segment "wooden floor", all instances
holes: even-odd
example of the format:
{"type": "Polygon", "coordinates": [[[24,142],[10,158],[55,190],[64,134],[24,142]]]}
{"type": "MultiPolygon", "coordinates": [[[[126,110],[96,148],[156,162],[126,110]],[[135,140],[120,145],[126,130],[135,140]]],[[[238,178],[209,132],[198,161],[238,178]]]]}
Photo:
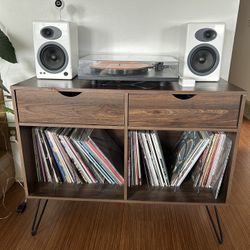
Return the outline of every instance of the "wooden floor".
{"type": "MultiPolygon", "coordinates": [[[[139,205],[110,204],[82,202],[49,201],[48,206],[40,226],[38,234],[34,237],[31,236],[31,227],[35,209],[36,201],[29,201],[27,209],[21,216],[14,213],[6,220],[0,220],[0,249],[105,249],[109,250],[116,249],[215,249],[250,249],[250,121],[244,121],[241,134],[240,146],[237,159],[237,163],[229,206],[219,207],[225,239],[222,247],[218,244],[213,233],[204,206],[187,206],[139,205]]],[[[14,211],[15,206],[22,200],[23,192],[17,184],[10,191],[7,196],[7,206],[14,211]]],[[[0,216],[4,215],[2,207],[0,207],[0,216]]]]}

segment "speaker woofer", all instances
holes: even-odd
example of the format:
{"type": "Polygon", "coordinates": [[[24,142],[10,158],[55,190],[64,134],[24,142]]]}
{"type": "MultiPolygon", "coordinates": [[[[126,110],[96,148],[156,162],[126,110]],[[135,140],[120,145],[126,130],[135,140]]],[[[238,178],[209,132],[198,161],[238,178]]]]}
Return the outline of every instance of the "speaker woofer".
{"type": "Polygon", "coordinates": [[[66,51],[60,44],[54,43],[46,43],[39,49],[38,54],[38,61],[41,67],[46,71],[50,73],[59,73],[63,71],[67,66],[68,62],[68,56],[66,51]]]}
{"type": "Polygon", "coordinates": [[[192,49],[188,57],[188,66],[191,71],[195,74],[201,76],[205,76],[210,74],[215,71],[219,63],[220,59],[219,53],[216,48],[211,45],[207,44],[201,44],[192,49]]]}

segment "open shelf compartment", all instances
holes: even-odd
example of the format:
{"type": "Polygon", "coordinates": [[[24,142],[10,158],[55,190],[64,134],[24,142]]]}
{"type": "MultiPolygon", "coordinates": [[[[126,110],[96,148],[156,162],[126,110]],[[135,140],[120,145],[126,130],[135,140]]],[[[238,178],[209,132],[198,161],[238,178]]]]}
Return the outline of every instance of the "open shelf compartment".
{"type": "MultiPolygon", "coordinates": [[[[90,200],[94,199],[99,200],[124,200],[124,185],[110,184],[106,183],[102,184],[98,183],[90,184],[60,183],[38,182],[36,170],[35,154],[34,151],[32,135],[32,126],[20,126],[20,134],[24,161],[26,180],[28,191],[28,197],[54,198],[85,199],[90,200]]],[[[123,160],[124,144],[124,130],[114,129],[107,130],[107,132],[118,145],[121,149],[122,155],[123,160]]],[[[124,170],[124,163],[123,168],[124,170]]]]}
{"type": "MultiPolygon", "coordinates": [[[[199,188],[199,190],[193,187],[193,182],[190,174],[192,170],[190,172],[187,176],[183,182],[180,187],[153,187],[148,184],[145,177],[145,173],[142,173],[142,186],[128,186],[128,200],[134,201],[159,202],[182,203],[214,203],[216,204],[225,203],[227,199],[227,193],[229,185],[229,178],[231,173],[233,156],[235,144],[236,134],[235,132],[226,132],[226,134],[232,141],[232,148],[231,148],[228,160],[227,165],[223,179],[218,197],[215,199],[211,189],[205,188],[199,188]]],[[[164,156],[168,169],[168,175],[171,180],[171,176],[170,165],[174,162],[173,153],[176,144],[180,137],[182,133],[181,131],[157,131],[159,136],[164,156]]],[[[142,172],[146,172],[141,166],[142,172]]],[[[141,162],[142,164],[142,157],[141,162]]]]}

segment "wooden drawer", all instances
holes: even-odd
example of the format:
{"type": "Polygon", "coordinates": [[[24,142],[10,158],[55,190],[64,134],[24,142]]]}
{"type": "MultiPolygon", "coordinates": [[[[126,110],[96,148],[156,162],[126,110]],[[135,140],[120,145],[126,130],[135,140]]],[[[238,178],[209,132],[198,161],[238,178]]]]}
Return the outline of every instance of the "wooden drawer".
{"type": "Polygon", "coordinates": [[[24,90],[20,89],[16,91],[16,97],[18,109],[19,123],[36,123],[65,124],[98,125],[124,125],[124,98],[123,94],[119,93],[116,94],[84,91],[82,92],[64,92],[52,89],[24,90]]]}
{"type": "Polygon", "coordinates": [[[241,95],[217,94],[212,94],[201,93],[194,95],[187,95],[157,94],[144,94],[146,95],[133,94],[129,96],[129,127],[173,127],[180,128],[178,127],[194,128],[221,128],[219,127],[228,128],[236,128],[237,126],[241,99],[241,95]]]}

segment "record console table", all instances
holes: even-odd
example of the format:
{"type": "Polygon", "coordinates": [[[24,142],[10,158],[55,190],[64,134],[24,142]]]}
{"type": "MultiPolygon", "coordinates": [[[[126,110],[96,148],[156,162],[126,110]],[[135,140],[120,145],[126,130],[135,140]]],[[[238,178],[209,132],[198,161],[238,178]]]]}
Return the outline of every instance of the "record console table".
{"type": "Polygon", "coordinates": [[[33,78],[12,86],[18,140],[20,148],[25,189],[27,198],[39,200],[32,228],[32,235],[36,234],[38,228],[49,199],[64,200],[91,201],[109,202],[157,204],[205,205],[219,243],[223,243],[223,238],[218,211],[216,207],[227,203],[230,192],[233,176],[245,101],[245,91],[222,80],[215,83],[197,83],[195,88],[184,89],[175,82],[165,83],[134,83],[130,84],[117,82],[116,84],[86,81],[75,79],[71,81],[59,80],[40,80],[33,78]],[[158,131],[163,148],[173,148],[182,131],[223,131],[230,137],[233,143],[219,195],[216,200],[210,190],[200,190],[198,193],[194,191],[192,183],[188,181],[183,183],[177,190],[172,188],[151,188],[147,185],[128,187],[128,134],[130,130],[154,130],[158,131]],[[36,171],[35,156],[32,139],[32,127],[51,127],[90,128],[105,129],[110,133],[123,150],[124,156],[124,185],[98,184],[79,184],[38,182],[36,171]],[[216,221],[211,218],[210,206],[214,206],[216,221]]]}

